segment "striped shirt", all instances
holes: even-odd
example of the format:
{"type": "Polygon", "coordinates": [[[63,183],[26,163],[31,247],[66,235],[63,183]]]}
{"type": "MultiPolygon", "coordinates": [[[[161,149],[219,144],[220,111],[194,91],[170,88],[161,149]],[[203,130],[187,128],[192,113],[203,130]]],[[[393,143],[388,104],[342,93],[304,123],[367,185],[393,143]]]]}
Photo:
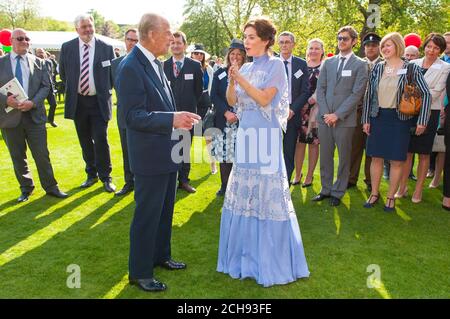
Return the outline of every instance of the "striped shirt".
{"type": "MultiPolygon", "coordinates": [[[[365,94],[362,121],[363,125],[370,123],[370,117],[376,117],[379,111],[378,94],[379,83],[382,77],[386,62],[382,61],[375,66],[370,74],[368,86],[365,94]]],[[[421,125],[426,126],[429,120],[431,111],[431,94],[428,86],[418,66],[412,63],[413,79],[413,83],[416,84],[422,96],[422,103],[417,123],[417,125],[421,125]]],[[[408,120],[414,117],[401,113],[399,109],[399,105],[402,97],[405,85],[407,81],[407,74],[402,74],[399,79],[397,89],[396,108],[399,119],[403,121],[408,120]]],[[[407,69],[409,62],[404,62],[402,69],[407,69]]]]}

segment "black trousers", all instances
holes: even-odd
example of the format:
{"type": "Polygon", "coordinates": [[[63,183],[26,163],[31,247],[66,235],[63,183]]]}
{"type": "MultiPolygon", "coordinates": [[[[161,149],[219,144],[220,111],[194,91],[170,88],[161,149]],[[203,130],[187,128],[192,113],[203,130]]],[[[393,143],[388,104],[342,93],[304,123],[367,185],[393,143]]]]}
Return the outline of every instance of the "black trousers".
{"type": "Polygon", "coordinates": [[[294,118],[287,122],[287,129],[283,139],[283,150],[285,163],[287,174],[288,182],[290,183],[292,176],[293,171],[295,167],[295,154],[296,146],[298,138],[298,129],[295,124],[294,118]]]}
{"type": "MultiPolygon", "coordinates": [[[[188,183],[189,181],[189,175],[191,166],[190,161],[190,151],[192,143],[194,133],[193,129],[189,131],[190,137],[190,142],[188,150],[189,150],[189,154],[186,154],[187,158],[186,156],[187,161],[182,161],[178,173],[178,179],[179,183],[188,183]]],[[[184,154],[183,149],[180,151],[180,155],[184,158],[184,154]]],[[[182,137],[181,137],[180,141],[184,138],[182,137]]]]}
{"type": "Polygon", "coordinates": [[[119,132],[122,151],[123,157],[123,163],[124,175],[125,183],[127,184],[131,184],[131,186],[134,182],[134,176],[130,168],[128,152],[127,138],[127,134],[126,129],[119,128],[119,132]]]}
{"type": "Polygon", "coordinates": [[[103,182],[111,180],[110,175],[112,170],[109,146],[107,138],[107,134],[108,122],[103,119],[98,105],[96,96],[86,96],[78,95],[78,103],[74,121],[78,137],[82,151],[83,158],[86,164],[85,170],[88,176],[92,178],[98,176],[103,182]]]}
{"type": "Polygon", "coordinates": [[[47,101],[49,105],[49,109],[47,118],[49,123],[53,123],[54,121],[55,113],[57,105],[55,94],[51,91],[50,91],[48,96],[47,97],[47,101]]]}
{"type": "Polygon", "coordinates": [[[13,128],[5,128],[1,129],[2,135],[10,154],[13,163],[15,174],[20,186],[21,192],[31,192],[35,187],[28,164],[26,152],[28,145],[36,164],[39,176],[40,182],[43,188],[47,192],[53,190],[57,187],[57,183],[54,177],[54,173],[50,161],[47,143],[47,133],[45,123],[41,124],[35,124],[32,120],[29,112],[23,112],[21,121],[17,127],[13,128]]]}
{"type": "Polygon", "coordinates": [[[446,197],[450,197],[450,114],[449,107],[446,107],[445,111],[446,115],[445,123],[444,128],[444,141],[446,149],[445,155],[444,174],[444,180],[443,195],[446,197]]]}
{"type": "Polygon", "coordinates": [[[129,276],[133,279],[146,279],[153,278],[153,271],[154,265],[171,259],[171,234],[174,205],[176,190],[176,178],[177,172],[173,173],[149,176],[135,174],[135,192],[134,196],[136,203],[135,213],[132,222],[130,232],[129,276]]]}

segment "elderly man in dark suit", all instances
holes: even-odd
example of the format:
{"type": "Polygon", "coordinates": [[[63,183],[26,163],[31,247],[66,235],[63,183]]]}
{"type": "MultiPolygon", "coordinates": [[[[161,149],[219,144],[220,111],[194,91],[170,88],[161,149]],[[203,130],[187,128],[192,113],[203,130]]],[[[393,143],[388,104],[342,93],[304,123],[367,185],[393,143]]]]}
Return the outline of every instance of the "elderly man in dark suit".
{"type": "Polygon", "coordinates": [[[94,18],[89,15],[79,15],[74,22],[79,37],[63,44],[61,50],[59,68],[60,76],[66,88],[65,105],[65,118],[74,120],[77,133],[82,150],[83,158],[86,164],[87,180],[80,186],[83,188],[90,187],[100,179],[103,183],[106,192],[114,192],[116,187],[112,182],[110,175],[112,170],[107,134],[108,123],[112,115],[112,88],[111,61],[114,57],[113,47],[100,40],[95,38],[94,18]]]}
{"type": "Polygon", "coordinates": [[[11,35],[12,53],[0,58],[0,88],[15,77],[22,86],[29,99],[21,102],[16,99],[17,95],[5,95],[0,93],[0,126],[2,134],[13,162],[15,174],[20,186],[22,195],[18,198],[19,202],[27,201],[35,187],[27,161],[26,150],[28,144],[37,167],[41,184],[48,195],[64,199],[68,195],[60,191],[55,180],[52,166],[50,162],[47,144],[47,133],[45,125],[47,119],[44,105],[44,101],[49,92],[50,86],[49,78],[44,61],[28,53],[30,40],[25,30],[16,28],[11,35]]]}
{"type": "Polygon", "coordinates": [[[185,112],[176,112],[175,101],[168,82],[164,75],[162,64],[157,58],[167,53],[170,42],[173,38],[169,24],[163,17],[153,14],[144,14],[139,25],[139,42],[125,59],[119,65],[116,84],[119,101],[125,115],[131,168],[135,176],[135,194],[136,208],[130,232],[129,283],[147,291],[163,291],[167,286],[154,278],[153,270],[156,265],[171,270],[186,269],[186,264],[172,260],[170,242],[178,166],[172,157],[172,149],[177,142],[172,137],[173,129],[190,130],[200,118],[196,114],[185,112]]]}
{"type": "MultiPolygon", "coordinates": [[[[173,56],[164,62],[164,71],[173,92],[178,110],[183,111],[187,111],[193,113],[197,113],[197,105],[203,91],[203,72],[199,62],[185,56],[186,47],[187,43],[185,33],[178,31],[173,34],[174,38],[170,46],[171,51],[173,56]]],[[[190,193],[195,193],[196,189],[189,184],[190,160],[183,162],[180,169],[178,178],[179,182],[179,187],[190,193]]],[[[193,129],[191,132],[191,143],[193,136],[193,129]]],[[[185,158],[190,158],[190,154],[186,154],[185,158]]]]}
{"type": "Polygon", "coordinates": [[[291,184],[291,178],[295,165],[295,151],[298,138],[298,132],[301,122],[301,110],[306,104],[310,96],[309,91],[308,69],[306,61],[292,54],[295,44],[295,36],[291,32],[285,31],[279,35],[278,41],[280,48],[280,57],[284,64],[288,82],[290,113],[288,119],[287,129],[283,141],[283,149],[286,168],[289,184],[291,184]]]}
{"type": "MultiPolygon", "coordinates": [[[[117,120],[120,137],[121,146],[122,150],[125,184],[122,189],[114,194],[117,196],[121,196],[133,191],[134,187],[134,176],[130,169],[128,152],[127,137],[126,129],[125,120],[123,113],[123,109],[118,100],[117,109],[117,120]]],[[[134,47],[138,41],[138,31],[134,28],[130,28],[125,33],[125,42],[127,54],[128,55],[134,47]]],[[[111,62],[111,66],[112,76],[115,84],[116,79],[117,71],[120,62],[127,56],[122,56],[115,59],[111,62]]]]}

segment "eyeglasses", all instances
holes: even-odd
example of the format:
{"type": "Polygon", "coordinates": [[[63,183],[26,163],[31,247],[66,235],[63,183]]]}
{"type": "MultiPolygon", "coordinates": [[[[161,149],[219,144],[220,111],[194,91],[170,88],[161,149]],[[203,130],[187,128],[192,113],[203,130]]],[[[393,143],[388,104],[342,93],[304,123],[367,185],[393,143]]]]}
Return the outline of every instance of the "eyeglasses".
{"type": "Polygon", "coordinates": [[[21,42],[25,40],[26,42],[30,42],[31,40],[31,39],[27,37],[20,36],[12,39],[15,39],[20,42],[21,42]]]}
{"type": "Polygon", "coordinates": [[[284,44],[288,45],[292,43],[291,41],[279,41],[279,45],[284,45],[284,44]]]}
{"type": "Polygon", "coordinates": [[[126,41],[128,41],[136,43],[139,41],[137,39],[127,38],[126,37],[126,41]]]}
{"type": "Polygon", "coordinates": [[[344,41],[345,42],[349,40],[351,38],[347,37],[339,36],[337,38],[338,41],[344,41]]]}

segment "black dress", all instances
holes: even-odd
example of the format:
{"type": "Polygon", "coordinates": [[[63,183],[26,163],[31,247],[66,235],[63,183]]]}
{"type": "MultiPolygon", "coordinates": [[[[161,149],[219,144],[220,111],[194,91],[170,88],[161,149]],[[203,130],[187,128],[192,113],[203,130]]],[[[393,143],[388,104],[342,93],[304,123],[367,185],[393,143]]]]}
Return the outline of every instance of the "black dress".
{"type": "MultiPolygon", "coordinates": [[[[312,128],[310,132],[308,131],[311,109],[315,106],[307,103],[301,110],[300,116],[301,122],[298,132],[299,137],[298,138],[298,142],[306,144],[319,144],[318,133],[318,128],[312,128]]],[[[310,88],[310,96],[313,95],[316,89],[321,66],[320,64],[315,67],[308,67],[309,80],[310,88]]]]}
{"type": "MultiPolygon", "coordinates": [[[[419,136],[415,135],[411,136],[408,152],[410,153],[425,154],[431,154],[434,141],[439,123],[440,114],[440,110],[431,110],[430,118],[426,129],[424,133],[419,136]]],[[[423,72],[424,76],[428,69],[421,68],[422,74],[423,72]]],[[[414,119],[417,120],[417,117],[414,119]]]]}

